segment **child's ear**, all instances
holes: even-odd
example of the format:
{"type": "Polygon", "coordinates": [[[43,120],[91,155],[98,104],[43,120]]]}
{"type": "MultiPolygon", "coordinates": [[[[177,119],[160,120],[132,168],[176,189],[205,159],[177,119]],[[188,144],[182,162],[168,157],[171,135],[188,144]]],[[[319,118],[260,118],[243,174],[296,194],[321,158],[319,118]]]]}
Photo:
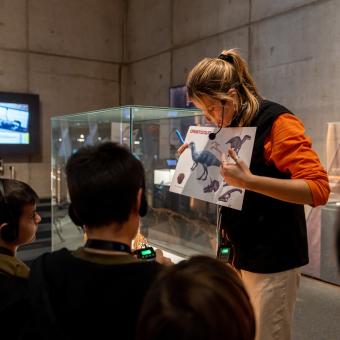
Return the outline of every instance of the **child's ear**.
{"type": "Polygon", "coordinates": [[[4,223],[0,225],[0,231],[1,233],[1,229],[6,226],[8,225],[8,223],[4,223]]]}
{"type": "Polygon", "coordinates": [[[141,207],[142,198],[143,190],[141,187],[138,191],[137,196],[137,203],[136,207],[138,212],[140,211],[141,207]]]}
{"type": "Polygon", "coordinates": [[[144,217],[147,213],[148,209],[148,205],[146,197],[145,190],[144,188],[140,188],[138,192],[138,209],[140,217],[144,217]]]}

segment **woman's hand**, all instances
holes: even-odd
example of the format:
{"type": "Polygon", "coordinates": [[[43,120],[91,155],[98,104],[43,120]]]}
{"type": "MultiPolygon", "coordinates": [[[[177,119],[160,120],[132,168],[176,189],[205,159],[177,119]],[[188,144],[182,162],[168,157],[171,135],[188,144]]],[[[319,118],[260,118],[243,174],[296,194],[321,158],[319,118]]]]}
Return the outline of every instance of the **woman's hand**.
{"type": "Polygon", "coordinates": [[[221,157],[221,174],[228,185],[246,189],[252,191],[284,201],[297,204],[306,204],[313,205],[313,198],[309,186],[305,180],[301,179],[282,179],[263,176],[258,176],[251,173],[247,165],[237,155],[233,149],[228,149],[228,155],[234,160],[235,164],[227,160],[227,156],[223,153],[221,157]]]}
{"type": "Polygon", "coordinates": [[[238,157],[236,153],[233,149],[228,149],[228,156],[233,159],[235,163],[228,161],[227,156],[222,152],[221,159],[221,174],[224,178],[224,181],[229,185],[241,188],[247,189],[247,183],[251,180],[253,176],[245,162],[238,157]]]}
{"type": "Polygon", "coordinates": [[[177,151],[177,155],[180,156],[185,150],[186,149],[187,149],[189,145],[187,144],[189,143],[185,143],[183,144],[179,147],[177,151]]]}
{"type": "Polygon", "coordinates": [[[168,266],[173,265],[173,263],[170,258],[168,258],[163,255],[163,251],[160,249],[156,249],[156,262],[157,262],[163,265],[168,266]]]}

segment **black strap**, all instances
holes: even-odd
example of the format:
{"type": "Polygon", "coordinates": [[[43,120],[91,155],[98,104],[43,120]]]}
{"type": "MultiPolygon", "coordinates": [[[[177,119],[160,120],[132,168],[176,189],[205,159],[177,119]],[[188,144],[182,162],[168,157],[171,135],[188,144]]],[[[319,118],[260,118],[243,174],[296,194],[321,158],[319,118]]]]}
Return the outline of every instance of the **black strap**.
{"type": "Polygon", "coordinates": [[[123,243],[112,241],[93,239],[88,239],[85,245],[85,248],[89,248],[103,250],[115,251],[124,252],[131,254],[131,247],[128,245],[123,243]]]}

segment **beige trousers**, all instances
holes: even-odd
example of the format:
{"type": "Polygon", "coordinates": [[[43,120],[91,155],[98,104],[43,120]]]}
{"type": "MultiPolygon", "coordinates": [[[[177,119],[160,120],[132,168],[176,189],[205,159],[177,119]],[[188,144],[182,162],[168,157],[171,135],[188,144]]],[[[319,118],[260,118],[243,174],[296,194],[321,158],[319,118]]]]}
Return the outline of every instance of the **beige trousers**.
{"type": "Polygon", "coordinates": [[[278,273],[262,274],[241,270],[242,279],[248,292],[255,311],[256,325],[256,340],[291,340],[291,332],[294,310],[300,278],[300,267],[294,269],[278,273]]]}

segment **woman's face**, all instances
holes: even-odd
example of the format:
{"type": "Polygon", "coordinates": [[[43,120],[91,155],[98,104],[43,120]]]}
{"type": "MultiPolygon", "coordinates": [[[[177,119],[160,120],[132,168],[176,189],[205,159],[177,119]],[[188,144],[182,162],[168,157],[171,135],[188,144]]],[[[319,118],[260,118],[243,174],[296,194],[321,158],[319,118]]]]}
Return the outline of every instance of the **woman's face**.
{"type": "MultiPolygon", "coordinates": [[[[205,117],[207,121],[217,126],[221,126],[222,122],[222,117],[223,107],[221,101],[207,95],[200,96],[200,101],[192,100],[193,104],[204,113],[205,117]]],[[[223,127],[227,127],[231,124],[234,114],[234,104],[233,100],[225,101],[224,110],[223,123],[223,127]]]]}

